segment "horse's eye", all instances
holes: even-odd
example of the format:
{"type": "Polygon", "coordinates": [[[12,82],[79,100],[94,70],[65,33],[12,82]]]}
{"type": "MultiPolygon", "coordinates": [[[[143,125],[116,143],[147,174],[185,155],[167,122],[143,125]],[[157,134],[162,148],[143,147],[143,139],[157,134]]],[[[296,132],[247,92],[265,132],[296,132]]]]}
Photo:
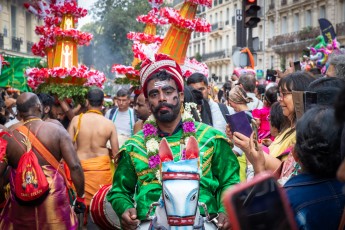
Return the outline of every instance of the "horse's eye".
{"type": "Polygon", "coordinates": [[[170,202],[170,199],[167,193],[164,193],[165,199],[169,200],[170,202]]]}
{"type": "Polygon", "coordinates": [[[190,199],[190,201],[194,201],[196,198],[196,194],[194,194],[190,199]]]}

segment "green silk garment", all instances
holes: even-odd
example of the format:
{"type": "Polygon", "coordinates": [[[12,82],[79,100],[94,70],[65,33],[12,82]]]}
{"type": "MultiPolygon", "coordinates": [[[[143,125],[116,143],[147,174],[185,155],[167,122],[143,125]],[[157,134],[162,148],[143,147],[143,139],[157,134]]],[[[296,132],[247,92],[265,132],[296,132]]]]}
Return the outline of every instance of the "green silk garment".
{"type": "MultiPolygon", "coordinates": [[[[108,200],[119,217],[128,209],[136,207],[138,219],[145,220],[151,203],[158,201],[162,192],[162,187],[152,169],[149,168],[143,131],[141,131],[125,142],[119,152],[121,158],[120,159],[114,175],[112,188],[107,195],[108,200]]],[[[199,144],[200,154],[200,165],[202,172],[200,183],[199,201],[205,203],[210,214],[214,213],[225,212],[221,197],[224,191],[232,185],[239,183],[239,163],[226,137],[221,132],[206,124],[195,122],[196,130],[196,138],[199,144]]],[[[180,160],[180,140],[183,133],[182,128],[174,134],[166,137],[174,156],[174,161],[180,160]]],[[[202,207],[199,211],[204,214],[202,207]]]]}

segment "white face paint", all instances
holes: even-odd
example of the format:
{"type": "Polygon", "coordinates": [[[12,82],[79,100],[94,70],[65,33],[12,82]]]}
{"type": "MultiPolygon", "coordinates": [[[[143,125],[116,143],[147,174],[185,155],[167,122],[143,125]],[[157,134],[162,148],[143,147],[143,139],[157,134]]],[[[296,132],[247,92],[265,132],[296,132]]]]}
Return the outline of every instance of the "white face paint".
{"type": "Polygon", "coordinates": [[[154,87],[157,88],[162,88],[164,86],[169,85],[169,81],[165,80],[163,81],[158,81],[154,82],[154,87]]]}

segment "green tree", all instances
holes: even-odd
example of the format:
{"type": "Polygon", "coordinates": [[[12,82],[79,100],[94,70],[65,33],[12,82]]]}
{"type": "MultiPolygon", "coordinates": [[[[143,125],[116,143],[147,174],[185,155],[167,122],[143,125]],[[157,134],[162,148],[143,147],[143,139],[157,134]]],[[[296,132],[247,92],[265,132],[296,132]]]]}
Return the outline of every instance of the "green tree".
{"type": "MultiPolygon", "coordinates": [[[[130,65],[133,59],[133,53],[131,49],[133,42],[127,39],[127,33],[131,31],[139,32],[143,32],[145,25],[136,21],[136,17],[139,15],[146,14],[151,8],[147,1],[137,0],[98,0],[94,5],[90,13],[95,19],[95,21],[84,26],[81,30],[93,33],[94,37],[92,43],[92,51],[93,61],[95,68],[103,72],[110,78],[115,75],[109,71],[111,71],[111,66],[116,63],[121,64],[130,65]]],[[[84,49],[80,51],[82,55],[87,55],[88,51],[84,49]]]]}

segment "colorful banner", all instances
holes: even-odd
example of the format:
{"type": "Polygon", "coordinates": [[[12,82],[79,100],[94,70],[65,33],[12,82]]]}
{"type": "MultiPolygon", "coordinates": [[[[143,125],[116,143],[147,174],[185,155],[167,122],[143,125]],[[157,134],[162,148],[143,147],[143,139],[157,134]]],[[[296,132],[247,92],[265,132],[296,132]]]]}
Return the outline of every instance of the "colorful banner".
{"type": "Polygon", "coordinates": [[[336,35],[335,31],[332,25],[328,20],[324,18],[321,18],[317,21],[319,21],[320,29],[324,38],[324,39],[326,43],[330,43],[335,39],[336,35]]]}
{"type": "Polygon", "coordinates": [[[25,70],[26,69],[30,67],[37,67],[42,59],[38,58],[34,58],[16,57],[4,56],[4,59],[10,63],[10,65],[8,66],[3,66],[3,67],[0,74],[0,87],[4,87],[9,86],[18,89],[23,92],[27,92],[32,90],[28,87],[26,78],[24,74],[25,70]]]}

